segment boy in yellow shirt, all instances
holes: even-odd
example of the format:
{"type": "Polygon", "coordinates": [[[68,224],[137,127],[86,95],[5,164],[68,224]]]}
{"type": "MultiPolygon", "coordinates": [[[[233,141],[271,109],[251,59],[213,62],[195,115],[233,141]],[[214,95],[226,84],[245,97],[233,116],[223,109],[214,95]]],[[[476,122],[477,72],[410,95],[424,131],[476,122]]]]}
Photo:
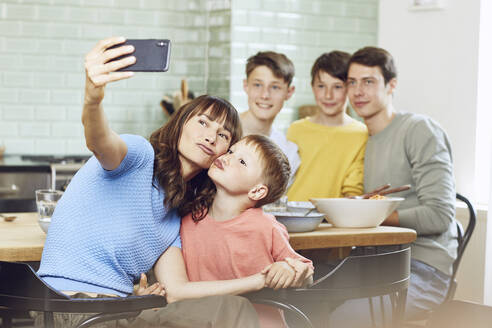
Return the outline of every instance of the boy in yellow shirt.
{"type": "Polygon", "coordinates": [[[347,102],[347,92],[346,85],[348,62],[350,58],[350,54],[340,51],[333,51],[322,55],[315,61],[311,71],[312,88],[318,108],[317,112],[314,116],[295,121],[288,129],[287,138],[298,145],[301,163],[294,181],[287,194],[289,201],[306,201],[310,198],[320,198],[343,197],[363,194],[363,175],[365,146],[368,138],[367,127],[349,116],[346,112],[347,102]]]}

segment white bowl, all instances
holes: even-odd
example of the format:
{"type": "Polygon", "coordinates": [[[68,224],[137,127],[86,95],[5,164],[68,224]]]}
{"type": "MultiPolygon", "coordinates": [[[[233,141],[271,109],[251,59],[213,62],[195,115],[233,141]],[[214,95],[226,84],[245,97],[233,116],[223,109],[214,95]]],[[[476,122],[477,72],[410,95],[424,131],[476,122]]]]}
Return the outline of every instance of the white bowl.
{"type": "Polygon", "coordinates": [[[288,201],[287,204],[287,210],[290,212],[297,212],[306,213],[308,210],[313,209],[314,209],[314,205],[311,202],[307,201],[288,201]]]}
{"type": "Polygon", "coordinates": [[[312,231],[316,229],[324,218],[324,216],[322,213],[314,212],[309,213],[307,216],[304,216],[305,212],[287,212],[284,211],[280,212],[268,212],[275,216],[277,220],[281,223],[286,227],[288,232],[303,232],[312,231]]]}
{"type": "Polygon", "coordinates": [[[397,197],[393,198],[389,197],[385,199],[360,199],[338,198],[314,198],[310,200],[316,207],[318,211],[325,214],[326,219],[336,227],[351,228],[364,228],[375,227],[381,224],[397,207],[404,198],[397,197]]]}

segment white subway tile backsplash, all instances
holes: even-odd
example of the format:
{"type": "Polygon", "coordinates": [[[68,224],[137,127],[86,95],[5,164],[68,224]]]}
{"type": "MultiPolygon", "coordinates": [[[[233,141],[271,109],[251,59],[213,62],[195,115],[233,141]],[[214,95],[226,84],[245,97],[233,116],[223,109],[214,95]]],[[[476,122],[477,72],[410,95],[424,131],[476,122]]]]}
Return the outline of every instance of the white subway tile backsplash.
{"type": "Polygon", "coordinates": [[[34,116],[34,109],[32,106],[18,105],[7,105],[3,106],[3,115],[2,119],[5,120],[10,121],[14,121],[33,120],[34,116]]]}
{"type": "Polygon", "coordinates": [[[17,21],[0,21],[0,35],[5,36],[17,36],[21,35],[21,23],[17,21]]]}
{"type": "Polygon", "coordinates": [[[34,119],[37,121],[62,121],[66,120],[67,116],[66,113],[66,109],[64,106],[54,105],[49,105],[45,106],[36,106],[34,110],[34,119]]]}
{"type": "Polygon", "coordinates": [[[150,9],[154,9],[161,10],[168,9],[168,1],[158,0],[143,0],[142,3],[142,8],[150,9]]]}
{"type": "Polygon", "coordinates": [[[155,12],[151,11],[146,11],[128,10],[126,13],[125,24],[132,25],[140,25],[149,26],[156,25],[157,21],[157,15],[155,12]]]}
{"type": "Polygon", "coordinates": [[[83,137],[84,132],[82,124],[78,123],[55,122],[51,124],[51,135],[55,137],[83,137]]]}
{"type": "Polygon", "coordinates": [[[45,104],[50,102],[50,95],[48,90],[26,89],[21,89],[20,92],[19,97],[19,101],[23,104],[45,104]]]}
{"type": "MultiPolygon", "coordinates": [[[[2,120],[1,122],[0,120],[0,137],[8,137],[17,136],[18,134],[18,124],[15,122],[6,122],[2,120]]],[[[0,144],[1,146],[1,142],[0,144]]]]}
{"type": "Polygon", "coordinates": [[[326,13],[326,16],[341,16],[350,15],[350,13],[346,13],[346,2],[344,1],[320,1],[318,4],[319,9],[319,13],[326,13]]]}
{"type": "Polygon", "coordinates": [[[0,102],[3,104],[8,104],[17,103],[18,99],[18,91],[15,89],[9,88],[3,87],[5,88],[0,89],[0,102]]]}
{"type": "Polygon", "coordinates": [[[38,10],[39,12],[38,16],[38,20],[42,22],[63,22],[68,21],[69,18],[73,19],[72,13],[69,12],[69,8],[64,6],[46,5],[48,6],[38,6],[38,10]]]}
{"type": "MultiPolygon", "coordinates": [[[[113,0],[114,6],[117,8],[133,9],[138,8],[142,8],[142,0],[113,0]]],[[[168,2],[167,0],[165,1],[162,2],[168,2]]]]}
{"type": "Polygon", "coordinates": [[[273,28],[262,28],[261,33],[261,40],[258,40],[264,43],[274,44],[279,43],[287,43],[289,42],[290,34],[291,30],[287,29],[273,28]]]}
{"type": "Polygon", "coordinates": [[[52,54],[54,55],[59,54],[63,52],[63,43],[61,40],[51,39],[40,39],[38,42],[38,50],[40,53],[47,54],[52,54]]]}
{"type": "Polygon", "coordinates": [[[68,13],[65,17],[61,17],[58,19],[66,18],[65,20],[70,22],[89,23],[96,23],[98,15],[97,14],[97,10],[90,8],[73,7],[69,7],[68,9],[68,13]]]}
{"type": "Polygon", "coordinates": [[[33,75],[32,73],[24,72],[4,72],[2,77],[3,83],[6,87],[32,87],[33,83],[33,75]]]}
{"type": "Polygon", "coordinates": [[[38,54],[25,54],[23,55],[16,55],[16,59],[12,66],[9,67],[9,69],[20,71],[44,71],[50,69],[50,63],[51,57],[46,55],[38,54]]]}
{"type": "Polygon", "coordinates": [[[353,32],[357,32],[358,28],[358,22],[357,18],[347,17],[336,17],[334,18],[333,29],[336,31],[353,32]]]}
{"type": "Polygon", "coordinates": [[[98,23],[103,24],[124,24],[125,20],[126,11],[122,9],[108,8],[99,8],[97,11],[97,19],[98,23]]]}
{"type": "MultiPolygon", "coordinates": [[[[90,49],[86,44],[81,48],[85,51],[73,56],[48,56],[48,63],[47,68],[51,71],[70,73],[77,72],[83,72],[84,68],[84,58],[86,54],[90,49]]],[[[64,49],[65,53],[70,47],[70,45],[65,44],[64,49]]],[[[95,41],[94,43],[91,45],[95,45],[95,41]]]]}
{"type": "Polygon", "coordinates": [[[4,4],[2,7],[3,11],[2,18],[9,20],[34,20],[37,18],[38,6],[32,5],[8,4],[4,4]]]}
{"type": "Polygon", "coordinates": [[[66,145],[67,153],[70,154],[83,154],[92,155],[92,154],[87,147],[85,141],[85,139],[81,137],[77,138],[67,138],[66,141],[66,145]]]}
{"type": "MultiPolygon", "coordinates": [[[[45,138],[41,139],[42,138],[35,138],[34,142],[35,152],[37,154],[49,154],[60,155],[67,154],[66,143],[64,138],[49,139],[45,138]]],[[[21,152],[24,153],[26,152],[21,152]]]]}
{"type": "Polygon", "coordinates": [[[97,40],[106,37],[104,36],[109,36],[113,35],[112,28],[112,26],[108,25],[92,24],[82,25],[82,37],[88,39],[93,39],[97,40]]]}
{"type": "Polygon", "coordinates": [[[377,25],[377,0],[320,1],[316,0],[104,0],[4,0],[0,5],[0,141],[5,141],[8,153],[89,153],[85,145],[81,120],[83,93],[85,81],[84,57],[95,45],[97,40],[114,35],[122,35],[128,38],[169,38],[172,42],[170,70],[165,73],[137,73],[134,78],[107,85],[103,106],[111,126],[121,133],[136,133],[147,137],[167,119],[159,104],[162,96],[179,90],[181,79],[186,76],[191,90],[197,95],[205,93],[226,97],[240,110],[247,110],[247,99],[242,87],[246,59],[260,50],[272,50],[285,53],[296,65],[295,94],[286,104],[274,124],[284,130],[296,116],[296,107],[301,104],[314,102],[310,86],[309,72],[314,59],[323,52],[339,49],[352,51],[363,45],[375,44],[377,25]]]}
{"type": "MultiPolygon", "coordinates": [[[[87,7],[111,7],[113,4],[114,0],[82,0],[82,6],[87,7]]],[[[138,2],[137,0],[136,2],[138,2]]]]}
{"type": "Polygon", "coordinates": [[[369,34],[371,34],[371,36],[375,35],[377,32],[377,21],[376,21],[372,19],[359,19],[358,22],[358,31],[362,33],[369,34]]]}
{"type": "Polygon", "coordinates": [[[39,88],[63,88],[67,86],[66,77],[64,73],[37,72],[34,72],[33,83],[34,87],[39,88]]]}
{"type": "MultiPolygon", "coordinates": [[[[19,25],[20,26],[21,24],[21,33],[23,36],[34,37],[44,37],[48,35],[48,32],[49,24],[41,22],[22,22],[22,24],[18,23],[14,23],[19,25]]],[[[0,28],[1,30],[1,26],[0,24],[0,28]]]]}
{"type": "Polygon", "coordinates": [[[377,16],[377,7],[372,4],[364,4],[358,3],[356,4],[346,4],[346,11],[349,15],[354,17],[371,18],[376,18],[377,16]]]}
{"type": "Polygon", "coordinates": [[[30,54],[38,52],[38,40],[31,38],[16,38],[8,37],[4,39],[4,51],[8,53],[18,53],[16,54],[30,53],[30,54]]]}
{"type": "MultiPolygon", "coordinates": [[[[82,110],[82,106],[77,106],[71,105],[73,106],[66,106],[66,118],[68,122],[77,122],[82,125],[81,120],[82,110]]],[[[103,107],[105,110],[105,107],[103,103],[103,107]]]]}
{"type": "Polygon", "coordinates": [[[56,104],[71,105],[78,104],[82,105],[83,94],[83,90],[66,90],[68,89],[62,90],[52,89],[51,92],[51,103],[56,104]]]}
{"type": "Polygon", "coordinates": [[[31,138],[25,139],[18,137],[15,134],[12,138],[12,135],[9,135],[9,137],[4,138],[3,141],[6,147],[6,152],[12,154],[34,154],[35,152],[34,142],[35,138],[31,138]]]}
{"type": "Polygon", "coordinates": [[[19,136],[24,137],[46,137],[50,136],[50,123],[28,122],[30,123],[20,123],[19,126],[19,136]]]}

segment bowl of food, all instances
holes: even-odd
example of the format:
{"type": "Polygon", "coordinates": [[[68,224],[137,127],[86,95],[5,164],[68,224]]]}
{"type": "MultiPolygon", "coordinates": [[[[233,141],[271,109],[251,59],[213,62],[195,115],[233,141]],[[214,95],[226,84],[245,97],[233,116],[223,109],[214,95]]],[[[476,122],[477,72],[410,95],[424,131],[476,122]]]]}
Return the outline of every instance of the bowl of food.
{"type": "Polygon", "coordinates": [[[288,201],[286,207],[289,212],[303,212],[305,213],[312,209],[316,208],[315,207],[311,202],[307,201],[288,201]]]}
{"type": "Polygon", "coordinates": [[[275,216],[277,220],[281,223],[286,227],[288,232],[306,232],[315,230],[320,224],[324,217],[323,213],[314,212],[308,213],[306,216],[306,212],[299,212],[281,211],[279,212],[268,212],[275,216]]]}
{"type": "Polygon", "coordinates": [[[375,227],[381,224],[398,206],[405,198],[397,197],[378,197],[373,199],[327,198],[315,198],[311,199],[317,210],[325,215],[326,220],[334,226],[344,228],[366,228],[375,227]]]}

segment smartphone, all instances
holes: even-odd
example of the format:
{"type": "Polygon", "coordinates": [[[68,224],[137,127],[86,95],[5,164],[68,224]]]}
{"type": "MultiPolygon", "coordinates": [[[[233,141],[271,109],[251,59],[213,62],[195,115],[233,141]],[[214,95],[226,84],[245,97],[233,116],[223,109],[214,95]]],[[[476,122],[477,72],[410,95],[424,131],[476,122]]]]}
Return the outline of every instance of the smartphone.
{"type": "Polygon", "coordinates": [[[110,49],[126,45],[133,45],[135,49],[133,53],[124,55],[111,60],[112,61],[118,60],[130,56],[135,56],[137,61],[133,64],[118,70],[119,71],[151,72],[164,72],[168,70],[169,66],[171,42],[166,39],[128,39],[123,43],[107,48],[110,49]]]}

